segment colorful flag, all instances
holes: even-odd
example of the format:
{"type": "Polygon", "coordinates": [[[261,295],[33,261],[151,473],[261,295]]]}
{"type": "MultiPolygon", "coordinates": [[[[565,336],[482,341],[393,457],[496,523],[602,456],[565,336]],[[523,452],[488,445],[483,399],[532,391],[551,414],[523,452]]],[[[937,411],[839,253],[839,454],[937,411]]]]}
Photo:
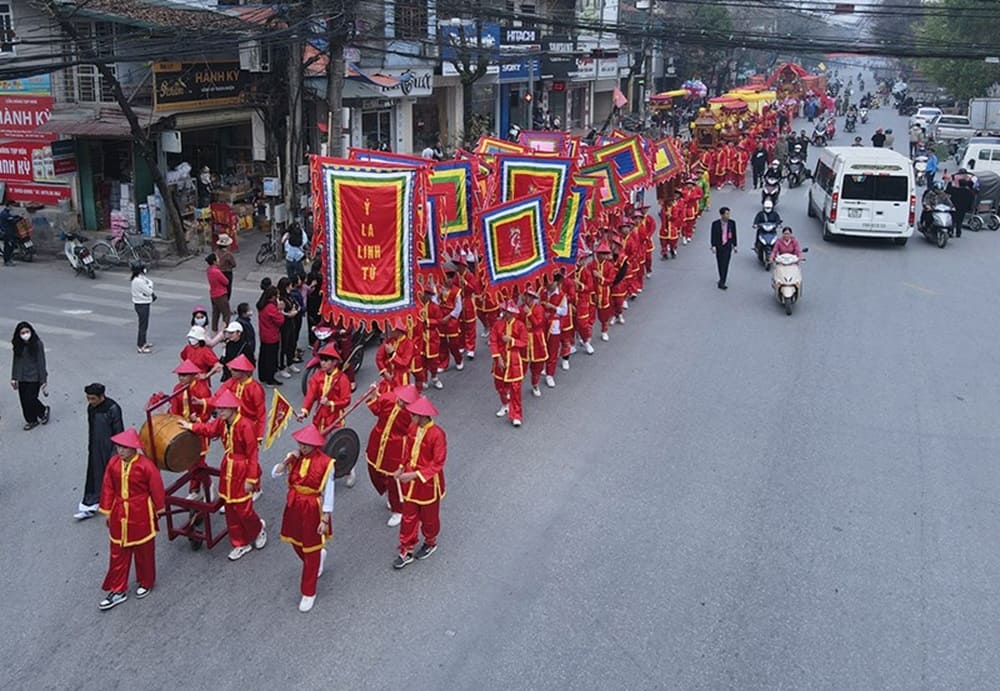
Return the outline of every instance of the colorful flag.
{"type": "Polygon", "coordinates": [[[547,157],[543,158],[519,156],[499,156],[500,201],[504,202],[535,195],[542,195],[547,224],[555,224],[561,212],[573,167],[573,162],[569,159],[547,157]]]}
{"type": "Polygon", "coordinates": [[[681,172],[683,168],[683,159],[671,138],[665,138],[653,143],[652,166],[652,175],[653,181],[659,183],[670,179],[681,172]]]}
{"type": "Polygon", "coordinates": [[[283,431],[288,424],[292,416],[293,410],[292,406],[286,398],[276,389],[274,389],[266,431],[264,445],[265,449],[269,449],[275,440],[283,431]]]}
{"type": "Polygon", "coordinates": [[[566,142],[566,135],[560,132],[521,130],[518,136],[518,143],[537,153],[561,155],[564,150],[566,142]]]}
{"type": "Polygon", "coordinates": [[[480,137],[474,150],[475,154],[519,154],[530,153],[528,148],[517,143],[512,142],[494,137],[484,135],[480,137]]]}
{"type": "Polygon", "coordinates": [[[545,237],[545,218],[542,196],[537,195],[503,203],[483,211],[480,216],[480,230],[485,251],[485,264],[490,287],[510,297],[515,289],[520,289],[540,277],[548,267],[548,254],[545,237]]]}
{"type": "Polygon", "coordinates": [[[625,191],[640,187],[647,186],[649,182],[650,171],[638,136],[633,136],[626,139],[606,145],[592,152],[592,159],[598,163],[609,162],[613,163],[617,176],[617,181],[625,191]]]}
{"type": "Polygon", "coordinates": [[[627,98],[620,89],[616,86],[613,90],[613,102],[615,107],[620,108],[624,107],[628,102],[627,98]]]}
{"type": "Polygon", "coordinates": [[[618,183],[618,177],[611,162],[604,162],[580,168],[580,176],[593,178],[598,181],[596,200],[600,203],[602,210],[607,211],[612,209],[624,201],[624,197],[618,183]]]}
{"type": "Polygon", "coordinates": [[[434,162],[429,179],[428,194],[435,196],[438,207],[438,213],[434,219],[437,236],[445,246],[461,243],[467,243],[474,236],[472,219],[473,201],[473,163],[469,161],[434,162]]]}
{"type": "Polygon", "coordinates": [[[586,206],[587,189],[579,186],[572,186],[566,198],[562,214],[556,227],[551,245],[552,261],[572,265],[576,265],[581,230],[583,223],[586,206]]]}

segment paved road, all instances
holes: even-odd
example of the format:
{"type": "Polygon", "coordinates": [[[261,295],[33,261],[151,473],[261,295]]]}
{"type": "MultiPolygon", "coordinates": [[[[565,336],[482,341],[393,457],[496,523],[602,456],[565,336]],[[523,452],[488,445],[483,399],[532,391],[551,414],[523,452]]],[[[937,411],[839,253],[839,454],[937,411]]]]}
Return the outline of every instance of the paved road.
{"type": "MultiPolygon", "coordinates": [[[[6,334],[21,317],[35,322],[46,342],[51,366],[53,419],[50,426],[23,433],[12,392],[0,398],[0,537],[5,602],[0,677],[5,688],[359,688],[372,689],[987,688],[998,677],[997,484],[995,413],[1000,403],[992,354],[998,340],[994,276],[1000,233],[970,234],[941,251],[915,237],[906,248],[863,242],[822,243],[817,223],[804,217],[805,188],[787,193],[778,207],[810,248],[803,302],[787,318],[770,296],[769,280],[748,252],[755,195],[724,190],[677,261],[658,263],[647,290],[595,356],[579,355],[540,401],[526,397],[526,427],[516,431],[492,416],[496,406],[484,358],[447,377],[445,391],[435,392],[450,445],[441,548],[432,559],[392,572],[396,533],[384,524],[388,512],[367,484],[338,489],[334,547],[313,613],[297,613],[299,561],[276,539],[263,551],[229,564],[224,547],[193,554],[184,542],[158,541],[159,580],[152,596],[102,615],[96,608],[107,557],[103,524],[70,519],[80,497],[85,451],[84,383],[101,378],[135,424],[148,393],[168,387],[191,304],[205,301],[199,265],[158,275],[151,338],[159,347],[153,356],[136,356],[126,276],[76,279],[60,261],[0,270],[4,296],[0,327],[6,334]],[[716,289],[706,227],[722,203],[732,206],[743,233],[726,293],[716,289]]],[[[260,511],[277,534],[283,494],[275,482],[267,484],[260,511]]],[[[903,121],[881,111],[872,122],[904,132],[903,121]]],[[[371,423],[363,410],[351,422],[364,436],[371,423]]],[[[237,296],[253,300],[256,286],[246,281],[237,296]]]]}

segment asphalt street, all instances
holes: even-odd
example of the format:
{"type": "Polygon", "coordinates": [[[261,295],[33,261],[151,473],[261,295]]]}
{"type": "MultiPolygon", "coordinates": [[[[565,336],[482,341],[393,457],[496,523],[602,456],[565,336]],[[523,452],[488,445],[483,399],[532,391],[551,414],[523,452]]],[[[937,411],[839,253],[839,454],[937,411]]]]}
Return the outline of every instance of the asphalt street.
{"type": "MultiPolygon", "coordinates": [[[[258,509],[272,530],[269,546],[230,564],[225,544],[199,553],[161,533],[157,545],[158,582],[151,596],[102,613],[96,609],[107,559],[107,533],[99,518],[77,524],[71,517],[81,496],[86,454],[85,383],[101,379],[135,425],[150,393],[169,389],[193,304],[209,302],[199,259],[152,275],[160,298],[152,310],[152,356],[136,355],[126,273],[78,279],[63,260],[0,269],[0,330],[6,339],[19,319],[32,321],[47,344],[53,422],[24,433],[14,391],[0,397],[0,547],[3,590],[0,685],[12,689],[318,688],[349,689],[882,689],[990,688],[1000,676],[998,610],[998,435],[993,422],[1000,403],[993,349],[1000,338],[995,282],[1000,233],[968,233],[941,251],[916,235],[905,248],[869,241],[822,242],[817,221],[806,218],[804,188],[784,192],[778,209],[809,248],[803,299],[789,318],[772,299],[768,276],[752,257],[749,224],[760,197],[753,192],[717,191],[694,239],[675,260],[657,263],[644,293],[594,356],[578,355],[539,400],[526,395],[526,424],[518,431],[498,419],[485,342],[466,371],[445,374],[445,390],[431,392],[450,442],[440,550],[430,559],[394,572],[397,530],[386,527],[387,510],[363,476],[353,490],[338,485],[332,550],[312,613],[297,612],[299,561],[277,538],[284,496],[282,484],[268,480],[258,509]],[[726,292],[718,290],[707,230],[722,204],[733,208],[741,242],[726,292]]],[[[883,108],[858,132],[866,141],[876,126],[895,128],[898,150],[905,150],[905,121],[883,108]]],[[[261,459],[266,469],[292,446],[287,435],[261,459]]],[[[372,417],[363,408],[348,421],[365,439],[372,417]]],[[[235,297],[254,302],[257,280],[244,279],[235,297]]],[[[246,278],[252,242],[245,243],[239,275],[246,278]]],[[[374,377],[369,359],[361,383],[374,377]]]]}

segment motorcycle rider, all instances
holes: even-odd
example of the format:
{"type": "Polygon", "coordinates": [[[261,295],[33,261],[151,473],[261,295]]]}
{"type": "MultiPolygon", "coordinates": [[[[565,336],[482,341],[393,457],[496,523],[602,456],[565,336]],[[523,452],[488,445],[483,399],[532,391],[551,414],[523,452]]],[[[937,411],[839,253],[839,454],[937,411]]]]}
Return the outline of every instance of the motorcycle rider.
{"type": "Polygon", "coordinates": [[[774,210],[774,203],[769,199],[764,201],[762,210],[758,211],[753,220],[753,226],[756,232],[756,237],[755,244],[760,242],[761,225],[768,223],[777,225],[782,223],[782,219],[779,213],[774,210]]]}
{"type": "Polygon", "coordinates": [[[953,205],[951,199],[945,191],[945,185],[943,181],[935,181],[925,192],[922,198],[922,203],[923,209],[920,221],[921,227],[926,227],[932,220],[932,215],[934,207],[940,204],[948,206],[950,209],[953,205]]]}
{"type": "Polygon", "coordinates": [[[14,263],[12,259],[17,238],[17,224],[21,217],[15,214],[12,209],[13,205],[12,201],[8,199],[4,202],[2,211],[0,211],[0,237],[3,241],[3,262],[5,266],[12,266],[14,263]]]}
{"type": "Polygon", "coordinates": [[[852,147],[863,147],[864,145],[860,136],[855,136],[852,145],[852,147]]]}
{"type": "Polygon", "coordinates": [[[786,226],[782,229],[781,235],[775,243],[770,258],[773,262],[777,256],[783,254],[794,254],[801,262],[802,258],[802,253],[801,248],[790,227],[786,226]]]}

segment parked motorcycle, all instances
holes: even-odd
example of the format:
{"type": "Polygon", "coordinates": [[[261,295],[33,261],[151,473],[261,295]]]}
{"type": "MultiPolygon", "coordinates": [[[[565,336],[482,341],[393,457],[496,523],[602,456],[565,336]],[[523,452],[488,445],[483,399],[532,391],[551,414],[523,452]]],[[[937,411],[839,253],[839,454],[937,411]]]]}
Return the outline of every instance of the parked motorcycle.
{"type": "Polygon", "coordinates": [[[869,109],[865,107],[860,109],[860,119],[862,124],[867,124],[869,117],[869,109]]]}
{"type": "Polygon", "coordinates": [[[327,343],[332,342],[344,359],[341,369],[348,377],[351,383],[351,390],[356,391],[356,375],[361,368],[364,360],[365,348],[377,332],[354,331],[336,327],[324,322],[313,327],[312,331],[316,339],[313,345],[311,358],[305,363],[301,380],[301,387],[304,396],[307,389],[309,380],[319,367],[319,352],[327,343]]]}
{"type": "Polygon", "coordinates": [[[780,175],[769,169],[765,174],[763,182],[761,201],[762,204],[769,200],[776,206],[780,195],[780,175]]]}
{"type": "Polygon", "coordinates": [[[774,222],[762,222],[756,226],[755,251],[764,270],[769,271],[772,265],[770,257],[771,252],[777,239],[777,229],[778,223],[774,222]]]}
{"type": "MultiPolygon", "coordinates": [[[[786,315],[791,315],[795,304],[801,296],[802,288],[802,277],[799,258],[793,254],[779,254],[775,259],[772,275],[772,286],[775,292],[775,298],[785,309],[786,315]]],[[[809,248],[803,248],[801,252],[807,252],[809,248]]]]}
{"type": "Polygon", "coordinates": [[[804,160],[802,153],[802,145],[796,144],[789,155],[787,166],[788,168],[787,178],[789,187],[792,188],[798,187],[806,179],[807,175],[804,160]]]}
{"type": "Polygon", "coordinates": [[[927,240],[935,243],[937,247],[942,249],[946,246],[949,236],[954,234],[953,208],[947,204],[937,204],[931,210],[929,222],[920,221],[919,230],[927,240]]]}
{"type": "Polygon", "coordinates": [[[77,234],[71,232],[69,233],[63,233],[61,237],[64,241],[64,253],[71,266],[77,274],[84,273],[91,279],[96,278],[95,267],[95,260],[91,253],[90,249],[83,244],[84,238],[77,234]]]}
{"type": "Polygon", "coordinates": [[[26,262],[32,262],[36,251],[34,244],[31,238],[33,227],[29,219],[21,218],[16,225],[16,235],[12,258],[26,262]]]}

